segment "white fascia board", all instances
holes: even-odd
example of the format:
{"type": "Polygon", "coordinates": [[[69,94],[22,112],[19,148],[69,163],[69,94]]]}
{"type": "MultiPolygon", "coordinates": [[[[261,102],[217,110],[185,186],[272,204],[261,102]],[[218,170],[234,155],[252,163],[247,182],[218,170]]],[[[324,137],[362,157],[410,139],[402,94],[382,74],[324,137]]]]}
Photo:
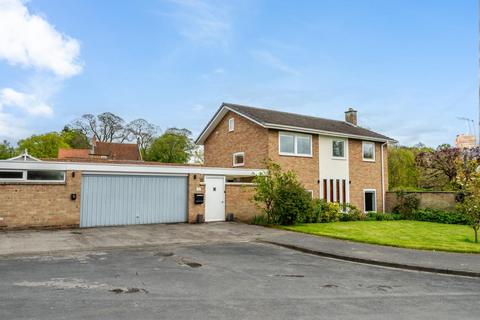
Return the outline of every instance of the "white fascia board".
{"type": "Polygon", "coordinates": [[[348,134],[336,132],[327,131],[312,129],[298,127],[265,123],[265,127],[271,129],[283,130],[285,131],[300,132],[314,134],[318,134],[328,136],[338,137],[353,138],[364,140],[374,141],[381,142],[397,142],[394,140],[390,140],[358,135],[348,134]]]}
{"type": "Polygon", "coordinates": [[[266,170],[260,169],[229,168],[207,167],[183,166],[142,165],[122,164],[89,163],[59,162],[54,161],[50,162],[46,161],[38,162],[13,162],[2,160],[0,162],[0,169],[13,170],[49,170],[72,171],[99,172],[111,173],[150,174],[197,174],[220,175],[249,176],[257,175],[266,172],[266,170]]]}

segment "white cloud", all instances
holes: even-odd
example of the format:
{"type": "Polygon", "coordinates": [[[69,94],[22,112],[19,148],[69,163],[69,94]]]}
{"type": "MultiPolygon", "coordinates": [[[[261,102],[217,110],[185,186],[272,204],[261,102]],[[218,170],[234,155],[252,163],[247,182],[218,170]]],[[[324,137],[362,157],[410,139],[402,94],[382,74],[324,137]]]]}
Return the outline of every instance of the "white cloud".
{"type": "Polygon", "coordinates": [[[73,76],[79,74],[82,70],[82,64],[78,61],[80,50],[80,46],[77,40],[59,32],[49,22],[39,15],[31,14],[26,6],[24,1],[20,0],[0,0],[0,58],[5,60],[14,65],[20,65],[26,67],[33,67],[42,70],[48,70],[59,76],[64,78],[73,76]]]}
{"type": "Polygon", "coordinates": [[[51,106],[34,95],[23,93],[10,88],[5,88],[0,91],[0,111],[5,107],[15,107],[20,109],[30,115],[49,116],[53,114],[53,110],[51,106]]]}
{"type": "Polygon", "coordinates": [[[230,10],[226,5],[226,1],[198,0],[170,0],[175,6],[175,10],[170,15],[175,21],[180,33],[191,40],[205,44],[228,44],[232,31],[232,27],[231,23],[232,19],[230,10]]]}
{"type": "Polygon", "coordinates": [[[265,64],[274,69],[290,75],[299,75],[300,73],[299,71],[285,63],[279,58],[273,54],[269,51],[265,50],[252,50],[251,53],[253,57],[262,63],[265,64]]]}

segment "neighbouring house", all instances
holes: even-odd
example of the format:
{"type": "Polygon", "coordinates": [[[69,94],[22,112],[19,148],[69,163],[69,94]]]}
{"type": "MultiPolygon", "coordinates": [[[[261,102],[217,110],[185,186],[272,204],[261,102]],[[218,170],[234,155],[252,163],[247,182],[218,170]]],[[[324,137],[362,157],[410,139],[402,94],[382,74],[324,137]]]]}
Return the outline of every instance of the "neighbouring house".
{"type": "Polygon", "coordinates": [[[465,134],[460,134],[456,136],[455,143],[455,147],[460,148],[474,148],[476,145],[476,137],[475,135],[465,134]]]}
{"type": "Polygon", "coordinates": [[[97,159],[120,160],[142,161],[142,156],[138,144],[116,143],[102,142],[92,139],[92,147],[89,149],[72,149],[60,148],[58,154],[58,159],[97,159]]]}
{"type": "Polygon", "coordinates": [[[207,166],[261,169],[265,167],[265,161],[269,159],[281,165],[283,169],[295,171],[304,187],[311,192],[313,197],[320,198],[330,202],[350,203],[367,212],[374,211],[383,212],[385,207],[385,191],[388,190],[387,145],[397,141],[382,134],[360,127],[357,122],[357,111],[351,108],[345,112],[345,122],[291,113],[227,103],[223,103],[196,140],[197,145],[204,145],[204,161],[207,166]]]}

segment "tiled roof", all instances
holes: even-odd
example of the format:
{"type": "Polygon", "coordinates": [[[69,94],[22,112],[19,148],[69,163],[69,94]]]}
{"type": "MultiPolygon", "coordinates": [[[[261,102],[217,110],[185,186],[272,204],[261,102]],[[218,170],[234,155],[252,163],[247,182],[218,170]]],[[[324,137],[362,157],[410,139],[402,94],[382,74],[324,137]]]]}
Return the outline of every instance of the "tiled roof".
{"type": "Polygon", "coordinates": [[[96,142],[93,156],[105,156],[113,160],[142,160],[140,152],[137,144],[112,143],[102,142],[96,142]]]}
{"type": "Polygon", "coordinates": [[[268,127],[272,125],[293,127],[337,133],[355,136],[394,141],[394,139],[367,129],[351,124],[347,122],[297,114],[278,111],[228,103],[224,103],[221,107],[226,107],[259,123],[264,126],[268,127]]]}
{"type": "Polygon", "coordinates": [[[80,158],[88,158],[90,150],[88,149],[68,149],[60,148],[58,152],[58,159],[80,158]]]}

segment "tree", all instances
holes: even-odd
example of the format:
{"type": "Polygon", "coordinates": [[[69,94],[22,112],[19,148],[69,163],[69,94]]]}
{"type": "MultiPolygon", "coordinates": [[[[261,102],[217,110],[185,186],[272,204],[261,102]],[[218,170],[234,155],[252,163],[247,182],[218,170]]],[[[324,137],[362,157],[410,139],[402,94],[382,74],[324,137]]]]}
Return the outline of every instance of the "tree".
{"type": "Polygon", "coordinates": [[[167,163],[187,163],[191,152],[194,147],[194,143],[190,137],[192,133],[186,129],[171,128],[167,130],[159,137],[153,141],[146,154],[146,159],[150,161],[157,161],[167,163]]]}
{"type": "Polygon", "coordinates": [[[15,150],[6,139],[1,143],[0,144],[0,159],[7,159],[15,156],[15,150]]]}
{"type": "Polygon", "coordinates": [[[420,171],[422,182],[420,183],[428,188],[438,188],[442,189],[446,188],[450,189],[454,187],[457,175],[457,161],[461,154],[461,150],[458,148],[452,148],[447,145],[441,145],[435,150],[429,150],[418,153],[416,157],[416,164],[420,171]]]}
{"type": "Polygon", "coordinates": [[[191,154],[190,159],[191,159],[190,161],[195,164],[204,164],[204,150],[203,146],[195,146],[192,151],[191,154]]]}
{"type": "Polygon", "coordinates": [[[116,141],[123,142],[128,139],[129,133],[125,126],[125,122],[121,117],[109,112],[105,112],[96,116],[92,114],[85,114],[80,118],[72,122],[70,126],[71,128],[79,130],[91,140],[94,136],[98,141],[107,142],[111,142],[116,141]]]}
{"type": "Polygon", "coordinates": [[[60,133],[54,132],[44,134],[40,135],[34,135],[28,138],[18,141],[18,149],[21,151],[27,149],[29,154],[35,157],[40,158],[55,158],[58,156],[58,152],[59,148],[67,148],[71,147],[64,141],[64,139],[60,133]]]}
{"type": "Polygon", "coordinates": [[[143,119],[137,119],[130,122],[126,127],[129,136],[127,140],[133,140],[137,142],[144,156],[145,156],[146,151],[150,146],[158,132],[158,127],[154,125],[143,119]]]}
{"type": "Polygon", "coordinates": [[[462,161],[458,161],[458,184],[462,186],[462,188],[465,192],[465,198],[462,203],[459,204],[459,209],[464,213],[467,218],[467,220],[474,231],[475,243],[478,243],[478,231],[480,228],[480,160],[472,158],[465,154],[462,161]]]}
{"type": "Polygon", "coordinates": [[[293,224],[302,216],[307,216],[312,209],[312,203],[311,196],[298,181],[296,174],[292,171],[283,172],[279,164],[268,162],[267,167],[268,170],[266,174],[260,174],[253,179],[256,184],[253,200],[266,216],[268,223],[287,225],[293,224]]]}
{"type": "Polygon", "coordinates": [[[79,149],[86,149],[90,148],[90,143],[88,138],[83,132],[78,129],[72,129],[67,126],[65,126],[61,133],[61,137],[62,136],[64,141],[72,148],[79,149]]]}
{"type": "Polygon", "coordinates": [[[388,148],[388,164],[389,184],[391,189],[410,188],[418,188],[419,186],[418,180],[419,174],[416,164],[415,159],[418,149],[414,147],[393,146],[388,148]]]}

